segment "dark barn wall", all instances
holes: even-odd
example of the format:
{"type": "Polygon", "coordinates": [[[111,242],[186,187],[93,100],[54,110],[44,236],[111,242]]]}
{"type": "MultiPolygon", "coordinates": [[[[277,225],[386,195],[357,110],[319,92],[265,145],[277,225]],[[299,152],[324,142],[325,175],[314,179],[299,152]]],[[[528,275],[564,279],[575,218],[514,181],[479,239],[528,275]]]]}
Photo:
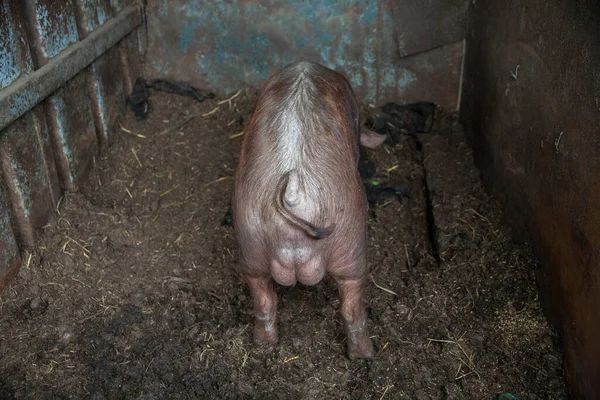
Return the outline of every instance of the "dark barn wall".
{"type": "Polygon", "coordinates": [[[541,299],[547,313],[562,335],[565,358],[565,373],[573,398],[600,399],[600,179],[600,5],[597,1],[531,0],[479,1],[473,0],[469,10],[461,120],[467,127],[485,183],[505,203],[508,220],[533,240],[541,261],[541,299]]]}
{"type": "Polygon", "coordinates": [[[301,59],[316,61],[346,74],[362,100],[377,103],[391,101],[410,102],[420,100],[434,101],[451,110],[458,106],[467,0],[429,0],[417,3],[407,0],[265,0],[147,0],[148,41],[147,76],[181,80],[223,95],[231,94],[248,85],[259,85],[271,74],[286,64],[301,59]]]}

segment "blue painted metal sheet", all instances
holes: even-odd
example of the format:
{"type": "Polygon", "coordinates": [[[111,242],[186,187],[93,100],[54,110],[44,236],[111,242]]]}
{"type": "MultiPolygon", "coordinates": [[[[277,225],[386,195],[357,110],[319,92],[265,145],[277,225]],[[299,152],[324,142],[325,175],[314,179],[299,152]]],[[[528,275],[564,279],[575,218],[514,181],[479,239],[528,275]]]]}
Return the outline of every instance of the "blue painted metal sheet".
{"type": "Polygon", "coordinates": [[[5,1],[0,4],[0,38],[0,89],[7,87],[21,76],[32,71],[33,67],[29,49],[22,38],[25,36],[25,30],[18,12],[19,8],[17,1],[5,1]]]}
{"type": "MultiPolygon", "coordinates": [[[[456,97],[459,78],[452,89],[456,92],[451,95],[443,92],[447,87],[436,89],[427,81],[432,74],[451,79],[457,78],[451,72],[457,69],[456,58],[416,58],[408,67],[401,61],[406,54],[401,51],[399,40],[410,41],[410,37],[398,38],[397,17],[392,5],[402,8],[409,0],[271,0],[149,0],[147,8],[148,32],[148,54],[152,55],[146,62],[146,73],[151,77],[164,77],[186,81],[222,94],[229,94],[244,86],[261,84],[272,73],[288,63],[302,59],[316,61],[345,74],[362,100],[370,102],[403,101],[405,93],[427,90],[434,95],[433,101],[442,103],[449,97],[456,97]],[[413,64],[421,61],[425,64],[421,66],[413,64]]],[[[457,105],[446,102],[444,106],[451,108],[457,105]]]]}
{"type": "Polygon", "coordinates": [[[86,36],[93,31],[104,24],[112,15],[112,9],[107,0],[76,0],[75,3],[77,11],[77,18],[79,34],[81,38],[86,36]]]}
{"type": "MultiPolygon", "coordinates": [[[[15,237],[22,248],[32,248],[35,240],[35,234],[48,220],[61,193],[51,146],[43,112],[39,106],[37,108],[16,121],[0,134],[0,181],[4,191],[4,214],[11,217],[12,227],[1,239],[4,243],[1,247],[9,254],[0,254],[0,259],[7,263],[7,259],[15,260],[15,250],[12,241],[7,242],[8,238],[15,237]]],[[[0,37],[3,42],[0,52],[0,80],[2,87],[6,87],[33,70],[33,66],[29,47],[26,40],[24,26],[18,2],[12,1],[1,4],[0,31],[6,33],[0,37]]],[[[0,228],[4,232],[8,225],[7,219],[0,228]]],[[[3,269],[0,273],[0,278],[7,272],[3,269]]]]}
{"type": "Polygon", "coordinates": [[[87,95],[88,83],[86,75],[84,71],[70,81],[45,101],[46,111],[52,139],[54,146],[58,173],[64,187],[69,190],[75,190],[88,171],[92,164],[94,156],[98,154],[98,146],[91,103],[87,95]]]}
{"type": "Polygon", "coordinates": [[[141,24],[143,15],[140,5],[132,5],[121,11],[114,17],[83,40],[71,46],[52,59],[52,64],[45,68],[39,68],[22,79],[16,81],[8,87],[0,91],[0,129],[3,129],[57,89],[97,59],[114,46],[122,47],[117,44],[141,24]]]}
{"type": "MultiPolygon", "coordinates": [[[[22,58],[23,54],[20,50],[19,41],[20,33],[19,19],[14,16],[14,2],[5,1],[0,6],[0,32],[4,32],[0,37],[0,88],[7,87],[16,80],[23,74],[31,70],[31,63],[30,59],[22,58]]],[[[9,277],[9,275],[18,268],[20,261],[20,254],[16,239],[13,232],[10,217],[10,206],[7,198],[5,194],[5,186],[0,180],[0,291],[4,286],[5,282],[9,277]]]]}
{"type": "MultiPolygon", "coordinates": [[[[63,187],[69,190],[74,190],[85,175],[98,151],[98,146],[87,79],[84,73],[80,73],[54,94],[44,101],[52,140],[54,145],[57,168],[63,187]]],[[[79,39],[75,7],[70,0],[34,0],[28,14],[29,22],[34,25],[30,31],[33,36],[34,54],[34,67],[39,68],[79,39]]],[[[98,20],[96,11],[96,17],[82,18],[92,27],[98,20]]]]}
{"type": "Polygon", "coordinates": [[[30,35],[33,42],[32,47],[36,68],[47,63],[49,59],[53,58],[72,44],[78,41],[78,34],[75,16],[73,10],[71,0],[33,0],[27,3],[27,12],[29,19],[30,35]]]}
{"type": "MultiPolygon", "coordinates": [[[[124,81],[122,77],[120,54],[118,50],[112,49],[99,58],[87,69],[90,98],[98,140],[101,147],[105,145],[114,130],[116,121],[120,111],[124,109],[124,81]]],[[[113,13],[113,9],[107,0],[77,0],[75,3],[77,11],[77,18],[80,36],[82,39],[104,24],[113,13]]]]}

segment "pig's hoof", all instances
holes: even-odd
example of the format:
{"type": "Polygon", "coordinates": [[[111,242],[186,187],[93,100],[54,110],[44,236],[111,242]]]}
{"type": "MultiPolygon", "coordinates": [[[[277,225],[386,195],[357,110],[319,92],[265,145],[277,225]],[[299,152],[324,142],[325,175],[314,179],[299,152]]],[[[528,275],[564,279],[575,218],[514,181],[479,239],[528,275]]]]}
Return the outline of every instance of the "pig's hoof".
{"type": "Polygon", "coordinates": [[[272,344],[278,342],[278,335],[276,329],[266,330],[261,326],[257,326],[254,330],[254,342],[257,344],[272,344]]]}
{"type": "Polygon", "coordinates": [[[374,350],[372,342],[370,338],[365,334],[361,335],[358,335],[352,338],[348,338],[348,355],[350,359],[372,359],[374,356],[374,350]]]}

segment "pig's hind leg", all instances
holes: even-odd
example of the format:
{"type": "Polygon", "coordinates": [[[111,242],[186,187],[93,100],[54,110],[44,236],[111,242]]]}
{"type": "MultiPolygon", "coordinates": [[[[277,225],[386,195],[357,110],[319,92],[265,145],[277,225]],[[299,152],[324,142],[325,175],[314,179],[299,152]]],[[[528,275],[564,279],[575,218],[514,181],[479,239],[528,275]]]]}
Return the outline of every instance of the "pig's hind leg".
{"type": "Polygon", "coordinates": [[[261,344],[277,342],[278,338],[276,322],[277,300],[276,294],[274,288],[274,283],[270,275],[263,275],[255,276],[244,274],[244,277],[249,287],[251,294],[255,316],[254,337],[254,342],[261,344]]]}
{"type": "Polygon", "coordinates": [[[350,359],[361,358],[371,358],[375,355],[371,339],[369,337],[366,325],[367,320],[364,302],[365,302],[364,296],[365,288],[364,279],[358,278],[359,279],[333,275],[337,283],[340,294],[341,314],[347,337],[347,351],[350,359]]]}

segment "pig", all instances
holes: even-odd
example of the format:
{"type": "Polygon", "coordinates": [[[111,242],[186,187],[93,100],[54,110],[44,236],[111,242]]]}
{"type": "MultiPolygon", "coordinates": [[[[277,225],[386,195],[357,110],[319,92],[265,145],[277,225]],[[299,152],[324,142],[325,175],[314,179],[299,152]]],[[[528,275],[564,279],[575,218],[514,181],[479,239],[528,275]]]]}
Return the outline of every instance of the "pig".
{"type": "Polygon", "coordinates": [[[351,85],[343,75],[316,63],[302,61],[288,65],[268,79],[259,94],[245,131],[235,178],[231,205],[241,273],[250,290],[255,315],[253,336],[255,344],[275,343],[278,339],[276,319],[277,300],[273,282],[287,287],[295,284],[316,285],[327,274],[335,280],[340,294],[340,309],[347,340],[347,354],[350,359],[374,357],[374,349],[366,327],[365,288],[368,272],[366,256],[367,198],[358,170],[360,134],[359,106],[351,85]]]}

